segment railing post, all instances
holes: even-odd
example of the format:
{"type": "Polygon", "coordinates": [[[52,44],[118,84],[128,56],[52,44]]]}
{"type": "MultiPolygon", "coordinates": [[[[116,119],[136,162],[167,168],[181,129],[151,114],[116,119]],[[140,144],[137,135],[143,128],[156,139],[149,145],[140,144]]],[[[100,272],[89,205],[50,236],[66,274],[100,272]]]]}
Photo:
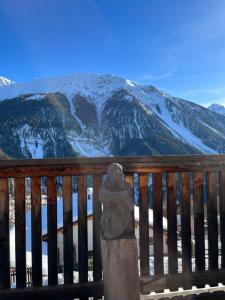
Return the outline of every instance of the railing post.
{"type": "Polygon", "coordinates": [[[103,205],[103,212],[100,222],[102,254],[103,271],[104,291],[104,300],[117,300],[121,299],[126,300],[140,300],[140,292],[138,270],[138,259],[137,242],[134,235],[133,220],[133,205],[132,190],[129,184],[124,181],[123,175],[122,166],[114,163],[109,166],[107,172],[108,177],[107,182],[100,187],[99,194],[99,199],[103,205]]]}

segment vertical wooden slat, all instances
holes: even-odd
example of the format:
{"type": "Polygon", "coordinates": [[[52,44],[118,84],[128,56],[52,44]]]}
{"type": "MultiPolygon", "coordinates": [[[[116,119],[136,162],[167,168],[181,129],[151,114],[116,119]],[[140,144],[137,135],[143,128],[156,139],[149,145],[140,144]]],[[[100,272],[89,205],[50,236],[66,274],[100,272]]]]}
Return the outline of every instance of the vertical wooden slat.
{"type": "Polygon", "coordinates": [[[100,231],[100,220],[102,212],[101,204],[99,200],[98,194],[100,185],[101,185],[101,177],[100,175],[97,175],[93,176],[93,277],[94,281],[100,281],[102,278],[102,267],[101,252],[100,231]]]}
{"type": "Polygon", "coordinates": [[[9,263],[10,265],[9,256],[9,205],[8,184],[8,179],[6,178],[0,178],[0,229],[1,227],[0,236],[0,288],[9,288],[10,286],[10,280],[9,263]]]}
{"type": "Polygon", "coordinates": [[[140,270],[141,276],[149,275],[149,230],[148,209],[148,176],[146,175],[140,174],[139,177],[139,220],[140,218],[139,225],[140,249],[140,270]]]}
{"type": "MultiPolygon", "coordinates": [[[[168,269],[169,273],[177,273],[178,268],[177,255],[177,215],[176,194],[176,174],[174,173],[168,173],[167,176],[167,209],[168,231],[168,269]]],[[[177,289],[176,288],[176,287],[173,283],[169,281],[169,286],[171,290],[177,289]]]]}
{"type": "Polygon", "coordinates": [[[181,173],[180,177],[181,183],[181,230],[182,252],[182,273],[186,273],[186,279],[184,283],[184,288],[191,288],[191,281],[187,273],[190,273],[192,270],[192,254],[191,233],[191,225],[190,204],[190,178],[189,173],[185,172],[187,173],[181,173]]]}
{"type": "Polygon", "coordinates": [[[196,271],[204,271],[205,269],[205,242],[204,221],[204,209],[203,188],[203,174],[200,172],[195,172],[194,175],[194,221],[195,243],[195,257],[196,271]]]}
{"type": "Polygon", "coordinates": [[[16,253],[16,286],[19,287],[25,287],[26,285],[26,246],[25,223],[25,179],[23,178],[15,178],[15,231],[16,253]]]}
{"type": "Polygon", "coordinates": [[[153,234],[154,254],[154,274],[157,275],[161,275],[164,273],[163,258],[163,201],[162,180],[162,174],[160,173],[153,173],[152,177],[153,183],[152,181],[153,187],[153,222],[154,220],[153,227],[153,234]]]}
{"type": "MultiPolygon", "coordinates": [[[[224,268],[225,268],[225,171],[221,171],[220,174],[219,187],[219,191],[220,209],[220,224],[221,242],[221,267],[224,268]]],[[[225,282],[225,278],[223,282],[224,284],[225,282]]]]}
{"type": "Polygon", "coordinates": [[[48,229],[48,284],[50,285],[54,285],[58,283],[57,268],[58,270],[58,261],[57,240],[57,181],[55,176],[50,176],[52,177],[47,177],[47,215],[48,221],[47,219],[48,229]]]}
{"type": "MultiPolygon", "coordinates": [[[[78,176],[78,260],[79,278],[79,282],[87,282],[88,280],[88,251],[87,230],[87,181],[86,176],[78,176]]],[[[86,299],[88,298],[82,298],[82,300],[86,299]]]]}
{"type": "Polygon", "coordinates": [[[73,229],[72,196],[72,177],[70,176],[64,176],[63,179],[62,194],[63,192],[63,246],[64,252],[63,250],[64,256],[64,283],[73,283],[73,229]]]}
{"type": "Polygon", "coordinates": [[[134,208],[134,179],[133,175],[130,174],[128,175],[129,174],[125,175],[125,180],[130,186],[132,191],[132,195],[131,196],[133,200],[132,205],[133,203],[133,212],[132,216],[133,232],[135,235],[135,223],[134,208]]]}
{"type": "Polygon", "coordinates": [[[213,270],[218,268],[218,234],[217,213],[217,173],[215,172],[207,172],[207,189],[208,205],[208,209],[207,213],[208,217],[208,240],[209,260],[209,270],[213,270]]]}
{"type": "Polygon", "coordinates": [[[32,178],[31,179],[31,207],[32,229],[32,278],[33,286],[41,286],[42,284],[42,229],[41,206],[41,177],[34,177],[32,178]]]}

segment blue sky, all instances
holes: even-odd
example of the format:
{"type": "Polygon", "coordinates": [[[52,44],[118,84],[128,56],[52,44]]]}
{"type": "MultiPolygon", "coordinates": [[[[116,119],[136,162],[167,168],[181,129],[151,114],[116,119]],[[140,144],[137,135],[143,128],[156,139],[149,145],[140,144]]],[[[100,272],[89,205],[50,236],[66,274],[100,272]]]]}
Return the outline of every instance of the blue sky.
{"type": "Polygon", "coordinates": [[[22,82],[35,78],[73,74],[78,72],[109,73],[125,77],[141,83],[153,85],[173,95],[182,97],[204,105],[215,102],[225,104],[225,0],[219,0],[85,0],[0,0],[0,75],[22,82]]]}

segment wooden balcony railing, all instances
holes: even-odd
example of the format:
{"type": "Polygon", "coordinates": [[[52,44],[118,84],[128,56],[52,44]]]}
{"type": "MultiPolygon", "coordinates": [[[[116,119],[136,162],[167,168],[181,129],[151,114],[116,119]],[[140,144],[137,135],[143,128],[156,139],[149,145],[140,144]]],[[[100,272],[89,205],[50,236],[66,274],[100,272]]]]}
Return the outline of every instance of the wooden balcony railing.
{"type": "Polygon", "coordinates": [[[99,225],[101,213],[101,207],[98,201],[98,190],[109,164],[113,162],[120,163],[123,167],[126,180],[131,184],[138,199],[140,219],[139,225],[140,247],[140,280],[143,293],[162,290],[166,288],[174,290],[180,287],[189,288],[193,285],[202,286],[206,284],[216,285],[220,282],[225,284],[225,155],[195,155],[189,156],[118,157],[28,160],[0,160],[0,299],[28,299],[32,298],[36,299],[54,297],[58,299],[66,297],[85,299],[89,297],[101,298],[103,293],[99,225]],[[57,250],[57,177],[61,178],[62,186],[63,208],[64,245],[64,285],[58,285],[57,250]],[[26,177],[31,177],[32,256],[32,287],[27,287],[26,278],[26,247],[25,196],[26,190],[25,181],[26,177]],[[9,198],[9,177],[14,179],[16,255],[16,289],[10,288],[9,198]],[[42,254],[41,205],[42,178],[45,178],[47,192],[48,262],[48,286],[42,287],[42,254]],[[77,178],[78,192],[78,257],[79,283],[73,283],[73,264],[72,179],[73,175],[77,178]],[[87,225],[87,175],[92,178],[91,182],[93,189],[93,233],[88,232],[87,225]],[[88,234],[93,234],[93,282],[88,282],[88,234]],[[153,242],[154,254],[152,258],[149,257],[149,224],[148,209],[151,204],[153,211],[153,242]],[[168,254],[165,258],[163,241],[163,214],[167,219],[168,254]],[[181,216],[181,232],[180,237],[177,225],[177,215],[181,216]],[[181,241],[181,252],[178,252],[179,237],[181,241]],[[206,235],[208,242],[208,253],[206,256],[206,235]],[[165,269],[165,260],[168,260],[168,270],[165,269]],[[179,261],[181,261],[182,271],[179,270],[179,261]],[[207,216],[203,209],[207,206],[207,216]],[[151,258],[153,262],[153,271],[151,267],[151,258]],[[152,197],[152,203],[148,200],[152,197]]]}

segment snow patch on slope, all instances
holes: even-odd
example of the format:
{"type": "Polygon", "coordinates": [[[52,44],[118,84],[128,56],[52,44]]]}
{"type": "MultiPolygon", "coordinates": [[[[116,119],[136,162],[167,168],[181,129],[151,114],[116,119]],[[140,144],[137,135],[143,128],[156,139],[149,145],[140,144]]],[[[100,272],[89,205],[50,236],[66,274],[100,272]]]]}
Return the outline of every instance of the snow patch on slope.
{"type": "Polygon", "coordinates": [[[157,111],[155,111],[159,118],[163,121],[165,126],[171,131],[173,135],[181,140],[186,143],[189,144],[203,152],[209,154],[215,154],[218,152],[208,147],[196,136],[182,124],[182,122],[177,123],[172,119],[171,115],[165,105],[164,105],[161,101],[160,106],[161,114],[157,111]]]}
{"type": "Polygon", "coordinates": [[[90,138],[85,138],[84,136],[76,137],[75,137],[72,135],[68,137],[68,139],[74,151],[80,153],[81,156],[94,157],[110,156],[109,155],[109,151],[104,146],[103,148],[101,144],[97,144],[96,141],[90,138]]]}
{"type": "MultiPolygon", "coordinates": [[[[172,113],[174,116],[178,117],[179,112],[173,107],[173,111],[170,112],[167,107],[165,101],[165,97],[159,92],[153,91],[154,97],[148,97],[145,92],[145,91],[142,90],[141,95],[139,94],[137,95],[138,97],[143,99],[147,106],[149,106],[149,112],[154,111],[154,112],[161,120],[164,126],[168,128],[175,137],[178,138],[184,142],[191,145],[196,148],[205,153],[210,154],[215,154],[218,152],[206,146],[197,136],[196,136],[189,130],[184,126],[182,122],[175,122],[172,117],[172,113]],[[160,109],[156,109],[157,106],[160,109]]],[[[169,100],[173,102],[173,99],[172,98],[169,100]]]]}
{"type": "Polygon", "coordinates": [[[34,94],[34,95],[27,97],[26,100],[41,100],[45,98],[47,96],[44,94],[34,94]]]}
{"type": "Polygon", "coordinates": [[[29,152],[31,155],[33,159],[43,158],[44,156],[43,148],[44,144],[44,141],[39,137],[41,136],[34,136],[32,133],[32,129],[30,126],[26,125],[23,125],[25,126],[21,127],[19,132],[18,132],[20,140],[20,145],[23,152],[29,152]]]}

